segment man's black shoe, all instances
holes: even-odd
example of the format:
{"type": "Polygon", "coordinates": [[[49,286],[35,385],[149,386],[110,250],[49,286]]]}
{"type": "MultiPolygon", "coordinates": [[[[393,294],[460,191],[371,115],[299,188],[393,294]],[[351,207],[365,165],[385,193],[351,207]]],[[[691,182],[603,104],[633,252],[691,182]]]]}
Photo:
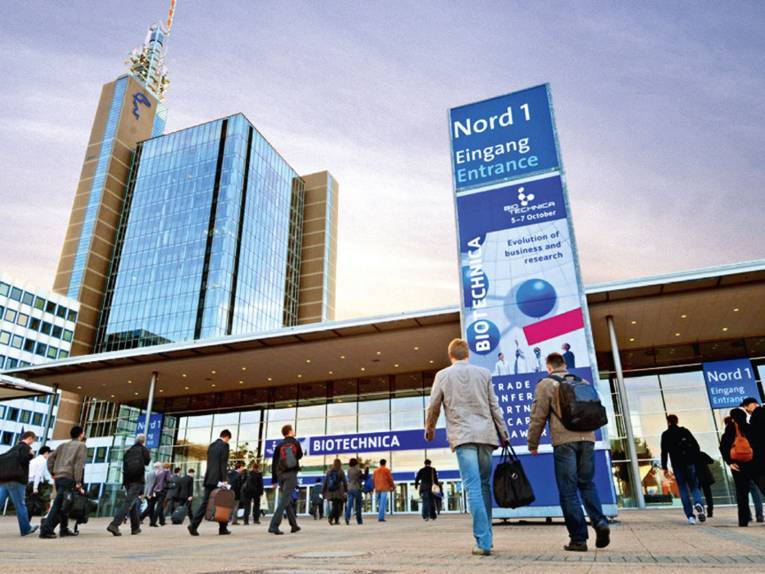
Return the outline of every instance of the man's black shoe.
{"type": "Polygon", "coordinates": [[[571,542],[563,547],[565,551],[580,552],[585,552],[588,550],[586,542],[571,542]]]}
{"type": "Polygon", "coordinates": [[[40,538],[45,539],[53,539],[57,538],[57,534],[50,532],[41,532],[39,536],[40,538]]]}
{"type": "Polygon", "coordinates": [[[60,531],[60,536],[61,538],[66,537],[72,537],[77,536],[79,535],[79,531],[74,531],[67,529],[60,531]]]}
{"type": "Polygon", "coordinates": [[[197,530],[194,526],[190,525],[187,527],[190,534],[190,535],[195,536],[199,536],[199,534],[197,530]]]}
{"type": "Polygon", "coordinates": [[[221,530],[219,531],[219,535],[230,535],[231,533],[231,531],[227,529],[223,530],[221,530]]]}
{"type": "Polygon", "coordinates": [[[596,548],[603,548],[607,547],[610,543],[610,529],[607,523],[603,523],[595,528],[596,532],[596,548]]]}
{"type": "Polygon", "coordinates": [[[120,536],[122,535],[120,531],[119,530],[118,526],[112,523],[111,523],[107,526],[106,530],[114,535],[112,536],[120,536]]]}
{"type": "Polygon", "coordinates": [[[131,535],[137,535],[141,533],[142,531],[140,527],[139,528],[133,529],[131,529],[131,535]]]}
{"type": "Polygon", "coordinates": [[[301,529],[301,527],[297,526],[291,528],[291,533],[296,533],[300,531],[301,529]]]}
{"type": "Polygon", "coordinates": [[[158,529],[159,525],[155,523],[151,524],[151,522],[149,526],[152,527],[157,527],[158,529]]]}
{"type": "Polygon", "coordinates": [[[285,533],[278,529],[269,529],[268,532],[275,535],[282,535],[285,533]]]}

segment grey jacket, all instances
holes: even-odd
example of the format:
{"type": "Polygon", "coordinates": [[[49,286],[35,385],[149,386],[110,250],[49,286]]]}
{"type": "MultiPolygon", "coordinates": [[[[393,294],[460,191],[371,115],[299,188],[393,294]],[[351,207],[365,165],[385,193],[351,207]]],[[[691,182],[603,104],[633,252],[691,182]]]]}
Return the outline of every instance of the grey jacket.
{"type": "Polygon", "coordinates": [[[87,456],[87,447],[85,443],[74,439],[60,445],[49,456],[47,463],[48,471],[56,478],[67,478],[73,480],[77,483],[82,484],[84,477],[84,472],[87,456]]]}
{"type": "MultiPolygon", "coordinates": [[[[540,438],[549,419],[551,438],[553,446],[576,442],[595,442],[595,432],[569,431],[563,424],[556,414],[560,412],[558,400],[558,382],[548,377],[541,380],[536,386],[535,397],[532,407],[528,432],[528,448],[535,451],[538,447],[540,438]]],[[[564,376],[569,373],[564,369],[559,369],[552,373],[558,376],[564,376]]]]}
{"type": "Polygon", "coordinates": [[[497,446],[500,438],[510,440],[499,404],[491,382],[491,373],[486,369],[461,361],[437,372],[432,390],[426,420],[426,438],[432,436],[443,404],[446,419],[447,437],[453,451],[460,445],[471,443],[497,446]]]}

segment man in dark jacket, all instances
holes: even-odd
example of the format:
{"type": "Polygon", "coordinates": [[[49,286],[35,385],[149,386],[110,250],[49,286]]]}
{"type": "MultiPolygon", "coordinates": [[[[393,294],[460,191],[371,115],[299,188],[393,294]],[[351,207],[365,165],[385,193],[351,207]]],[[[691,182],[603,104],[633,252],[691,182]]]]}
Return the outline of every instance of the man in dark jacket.
{"type": "Polygon", "coordinates": [[[292,493],[297,487],[297,479],[299,468],[298,462],[303,456],[301,445],[296,439],[292,425],[284,425],[281,432],[284,438],[275,448],[272,463],[272,476],[274,485],[278,484],[280,491],[278,503],[273,515],[269,528],[270,533],[278,535],[284,534],[279,528],[285,510],[293,533],[300,531],[296,518],[294,508],[292,504],[292,493]]]}
{"type": "Polygon", "coordinates": [[[144,489],[145,481],[145,466],[150,463],[150,452],[145,446],[146,435],[138,434],[134,443],[123,455],[123,485],[126,490],[126,497],[122,505],[116,509],[113,521],[107,526],[107,530],[115,536],[121,536],[119,529],[125,518],[129,513],[131,525],[131,534],[135,535],[140,533],[139,502],[144,489]]]}
{"type": "Polygon", "coordinates": [[[259,463],[254,462],[251,467],[250,471],[246,473],[246,477],[241,491],[240,508],[244,508],[243,520],[244,524],[249,524],[249,518],[252,507],[253,524],[260,524],[260,501],[264,490],[263,483],[263,476],[261,472],[259,463]]]}
{"type": "Polygon", "coordinates": [[[425,466],[418,471],[415,480],[415,490],[419,490],[422,502],[422,516],[425,521],[437,519],[435,500],[435,496],[433,492],[433,485],[439,486],[438,476],[436,469],[432,467],[430,459],[424,461],[425,466]]]}
{"type": "Polygon", "coordinates": [[[667,463],[668,457],[672,464],[672,469],[680,492],[680,496],[687,519],[689,524],[696,524],[695,510],[699,522],[704,522],[706,517],[695,469],[695,462],[699,455],[700,449],[698,442],[689,430],[678,425],[679,421],[677,415],[671,414],[667,416],[668,429],[661,435],[661,463],[666,479],[670,478],[667,463]],[[689,493],[693,496],[693,506],[690,498],[689,493]]]}
{"type": "Polygon", "coordinates": [[[193,517],[192,504],[194,488],[194,482],[195,470],[192,468],[188,470],[186,475],[181,478],[179,482],[178,499],[181,503],[186,505],[189,518],[193,517]]]}
{"type": "Polygon", "coordinates": [[[740,405],[746,412],[749,417],[749,422],[745,431],[753,449],[754,453],[754,457],[752,467],[753,478],[755,482],[759,487],[763,494],[765,494],[765,409],[754,397],[747,397],[740,405]]]}
{"type": "Polygon", "coordinates": [[[3,508],[9,496],[15,508],[21,536],[26,536],[37,531],[39,526],[31,526],[25,500],[25,493],[29,475],[29,464],[32,457],[31,445],[36,441],[36,435],[30,430],[22,434],[20,442],[3,455],[4,459],[3,466],[7,465],[6,476],[9,480],[0,483],[0,508],[3,508]]]}
{"type": "MultiPolygon", "coordinates": [[[[220,434],[219,438],[209,446],[207,454],[207,467],[203,483],[204,487],[203,499],[188,527],[189,533],[193,536],[199,536],[198,528],[205,516],[210,495],[213,490],[217,488],[219,483],[228,484],[227,472],[229,453],[229,442],[232,436],[231,432],[225,428],[220,434]]],[[[221,522],[219,526],[219,535],[227,535],[231,533],[227,527],[227,523],[221,522]]]]}
{"type": "Polygon", "coordinates": [[[237,516],[240,505],[242,488],[246,477],[245,467],[243,462],[239,461],[236,464],[234,469],[229,472],[228,477],[229,485],[235,496],[235,502],[230,523],[236,526],[238,523],[238,518],[237,516]]]}

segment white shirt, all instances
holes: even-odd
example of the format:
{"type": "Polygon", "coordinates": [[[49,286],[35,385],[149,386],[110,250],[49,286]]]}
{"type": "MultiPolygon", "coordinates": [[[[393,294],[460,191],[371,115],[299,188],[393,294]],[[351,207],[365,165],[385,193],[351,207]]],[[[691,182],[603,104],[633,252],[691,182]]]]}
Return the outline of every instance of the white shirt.
{"type": "Polygon", "coordinates": [[[508,375],[512,374],[510,366],[506,361],[502,360],[498,360],[495,366],[494,370],[493,375],[497,376],[508,375]]]}
{"type": "Polygon", "coordinates": [[[29,463],[29,473],[28,482],[33,483],[33,490],[37,490],[40,483],[44,481],[47,469],[47,460],[43,455],[38,455],[29,463]]]}

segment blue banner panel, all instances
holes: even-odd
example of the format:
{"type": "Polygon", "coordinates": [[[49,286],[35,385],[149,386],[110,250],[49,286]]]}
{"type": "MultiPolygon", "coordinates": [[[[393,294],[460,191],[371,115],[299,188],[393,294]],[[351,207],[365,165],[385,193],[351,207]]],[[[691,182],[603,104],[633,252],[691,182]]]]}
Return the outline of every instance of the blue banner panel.
{"type": "Polygon", "coordinates": [[[455,190],[463,189],[552,170],[560,168],[547,84],[455,108],[450,111],[450,134],[452,145],[452,159],[455,190]]]}
{"type": "Polygon", "coordinates": [[[151,413],[150,422],[148,433],[145,429],[145,414],[139,415],[137,424],[136,435],[141,434],[146,434],[146,442],[145,446],[150,449],[157,448],[160,446],[160,441],[163,419],[163,413],[151,413]]]}
{"type": "Polygon", "coordinates": [[[753,397],[761,401],[751,362],[747,359],[734,359],[721,361],[703,363],[703,371],[710,403],[713,409],[731,409],[738,406],[746,397],[753,397]]]}
{"type": "MultiPolygon", "coordinates": [[[[406,430],[323,436],[304,437],[298,438],[305,455],[327,455],[352,454],[368,452],[436,449],[449,447],[445,429],[436,429],[435,437],[432,442],[425,442],[423,429],[406,430]]],[[[282,439],[273,439],[266,441],[265,452],[265,457],[273,457],[276,446],[282,439]]]]}

